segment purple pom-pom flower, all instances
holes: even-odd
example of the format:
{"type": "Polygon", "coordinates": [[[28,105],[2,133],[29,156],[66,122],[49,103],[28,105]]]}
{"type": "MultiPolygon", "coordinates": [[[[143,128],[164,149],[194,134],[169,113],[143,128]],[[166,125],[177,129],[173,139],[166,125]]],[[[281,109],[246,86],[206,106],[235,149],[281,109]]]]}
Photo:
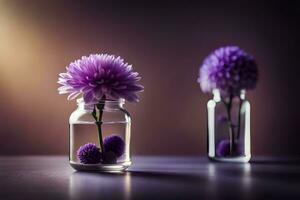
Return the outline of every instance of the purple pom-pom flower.
{"type": "Polygon", "coordinates": [[[68,100],[74,99],[82,93],[85,103],[90,104],[95,104],[104,98],[115,100],[122,98],[131,102],[137,102],[138,100],[137,92],[143,91],[143,86],[137,83],[141,78],[138,73],[133,71],[132,66],[127,63],[120,57],[115,57],[114,55],[102,54],[92,54],[89,56],[84,56],[80,59],[73,62],[66,68],[68,72],[59,74],[59,78],[58,83],[62,85],[62,86],[58,88],[60,94],[64,94],[69,93],[68,100]]]}
{"type": "Polygon", "coordinates": [[[217,49],[210,54],[204,61],[199,71],[199,76],[198,81],[200,85],[203,92],[212,92],[213,89],[220,89],[221,92],[226,95],[230,94],[233,95],[239,95],[240,90],[246,89],[244,90],[255,89],[258,78],[258,69],[255,61],[253,57],[238,47],[236,46],[226,46],[217,49]]]}
{"type": "Polygon", "coordinates": [[[100,163],[102,157],[101,154],[100,150],[96,145],[91,143],[86,143],[88,144],[83,145],[78,149],[77,153],[77,157],[80,161],[81,163],[86,164],[95,164],[100,163]]]}
{"type": "Polygon", "coordinates": [[[216,153],[217,156],[222,157],[232,155],[232,153],[235,154],[239,155],[243,153],[243,152],[242,145],[241,147],[237,141],[236,140],[234,144],[234,148],[233,152],[230,152],[230,149],[231,143],[229,139],[225,139],[223,140],[222,140],[217,144],[216,153]]]}
{"type": "Polygon", "coordinates": [[[221,115],[217,117],[217,121],[219,124],[223,124],[227,122],[228,120],[228,118],[226,116],[222,115],[221,115]]]}
{"type": "Polygon", "coordinates": [[[103,164],[113,164],[117,163],[117,158],[116,154],[111,151],[107,152],[104,152],[102,155],[102,160],[103,164]]]}
{"type": "Polygon", "coordinates": [[[226,139],[227,140],[221,140],[218,144],[216,150],[216,155],[220,157],[227,156],[230,154],[230,141],[226,139]]]}
{"type": "Polygon", "coordinates": [[[104,146],[105,152],[113,152],[116,156],[117,158],[122,156],[124,154],[125,148],[125,143],[123,139],[120,136],[116,135],[111,135],[106,137],[105,136],[104,142],[104,146]]]}

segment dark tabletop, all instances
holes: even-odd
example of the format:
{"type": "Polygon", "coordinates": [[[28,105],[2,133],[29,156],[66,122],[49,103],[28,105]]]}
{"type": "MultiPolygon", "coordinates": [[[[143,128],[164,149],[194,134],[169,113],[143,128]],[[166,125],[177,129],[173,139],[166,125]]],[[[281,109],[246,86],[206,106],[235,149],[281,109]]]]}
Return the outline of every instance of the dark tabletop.
{"type": "Polygon", "coordinates": [[[212,163],[205,158],[195,157],[134,157],[132,166],[126,173],[96,173],[76,172],[69,166],[67,157],[59,156],[26,156],[22,157],[0,157],[0,200],[13,199],[84,199],[88,200],[93,199],[171,199],[286,199],[300,199],[300,159],[279,159],[263,157],[253,159],[252,163],[242,164],[212,163]]]}

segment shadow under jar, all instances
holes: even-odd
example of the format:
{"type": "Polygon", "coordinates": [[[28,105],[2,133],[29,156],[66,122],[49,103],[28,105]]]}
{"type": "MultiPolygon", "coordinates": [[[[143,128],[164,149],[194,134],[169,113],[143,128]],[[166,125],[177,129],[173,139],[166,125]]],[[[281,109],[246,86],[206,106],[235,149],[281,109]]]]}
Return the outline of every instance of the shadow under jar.
{"type": "Polygon", "coordinates": [[[245,98],[245,90],[241,90],[239,96],[223,96],[217,88],[213,92],[213,99],[209,100],[207,104],[208,112],[208,155],[209,159],[216,161],[233,162],[247,162],[251,159],[250,146],[250,104],[245,98]]]}
{"type": "Polygon", "coordinates": [[[131,165],[130,154],[130,145],[131,123],[130,115],[123,107],[125,101],[124,99],[114,100],[104,100],[95,105],[89,105],[85,104],[82,98],[77,100],[78,106],[76,110],[71,115],[69,121],[70,128],[69,131],[69,157],[70,165],[76,170],[101,171],[122,171],[126,169],[131,165]]]}

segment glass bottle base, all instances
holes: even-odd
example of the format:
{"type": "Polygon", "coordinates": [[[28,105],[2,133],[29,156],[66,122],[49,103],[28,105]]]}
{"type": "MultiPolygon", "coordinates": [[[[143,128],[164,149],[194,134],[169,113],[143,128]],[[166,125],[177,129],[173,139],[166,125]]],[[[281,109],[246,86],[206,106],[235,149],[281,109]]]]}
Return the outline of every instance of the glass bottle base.
{"type": "Polygon", "coordinates": [[[211,157],[209,156],[208,158],[213,161],[222,162],[240,163],[246,163],[250,161],[251,155],[246,155],[248,156],[236,156],[232,157],[234,156],[230,157],[232,156],[224,157],[211,157]]]}
{"type": "Polygon", "coordinates": [[[131,165],[131,161],[115,164],[84,164],[78,163],[71,161],[70,160],[70,164],[72,168],[78,171],[91,171],[108,172],[119,172],[124,171],[131,165]]]}

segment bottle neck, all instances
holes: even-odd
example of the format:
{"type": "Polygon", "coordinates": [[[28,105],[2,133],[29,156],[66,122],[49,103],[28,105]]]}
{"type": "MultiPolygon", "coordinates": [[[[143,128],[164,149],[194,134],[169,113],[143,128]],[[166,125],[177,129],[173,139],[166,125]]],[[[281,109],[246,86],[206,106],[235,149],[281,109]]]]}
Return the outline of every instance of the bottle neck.
{"type": "Polygon", "coordinates": [[[239,99],[244,100],[245,100],[246,96],[246,91],[244,90],[240,90],[239,95],[232,95],[221,92],[219,89],[214,89],[212,93],[213,93],[213,99],[217,102],[221,101],[221,99],[225,99],[230,98],[230,95],[233,99],[235,97],[239,97],[239,99]]]}
{"type": "Polygon", "coordinates": [[[123,108],[125,101],[124,99],[112,100],[102,100],[98,102],[100,103],[94,104],[86,104],[83,100],[82,98],[77,100],[78,109],[89,110],[93,110],[96,105],[102,105],[100,106],[104,108],[104,110],[115,110],[123,108]]]}

